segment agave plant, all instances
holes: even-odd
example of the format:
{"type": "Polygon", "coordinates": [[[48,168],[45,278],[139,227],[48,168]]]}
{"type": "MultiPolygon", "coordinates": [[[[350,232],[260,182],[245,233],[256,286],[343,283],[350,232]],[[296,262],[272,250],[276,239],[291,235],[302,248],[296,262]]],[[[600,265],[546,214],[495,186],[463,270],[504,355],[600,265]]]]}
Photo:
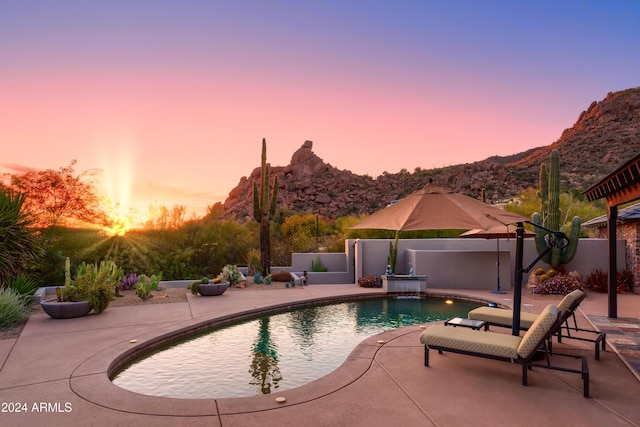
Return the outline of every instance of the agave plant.
{"type": "Polygon", "coordinates": [[[7,288],[16,290],[20,295],[33,295],[39,287],[38,282],[32,277],[22,274],[16,276],[7,278],[2,285],[7,288]]]}

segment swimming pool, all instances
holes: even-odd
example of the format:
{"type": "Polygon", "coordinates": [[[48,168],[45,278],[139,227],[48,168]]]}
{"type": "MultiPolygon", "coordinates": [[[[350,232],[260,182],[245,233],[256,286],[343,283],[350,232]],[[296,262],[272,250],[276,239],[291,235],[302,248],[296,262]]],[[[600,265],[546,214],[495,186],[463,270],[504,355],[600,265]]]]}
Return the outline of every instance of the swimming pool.
{"type": "Polygon", "coordinates": [[[313,306],[265,316],[201,333],[164,347],[128,364],[112,378],[113,383],[121,387],[142,394],[178,398],[213,398],[254,396],[282,391],[303,385],[329,374],[341,365],[354,348],[366,338],[389,329],[461,316],[466,317],[467,312],[481,305],[476,302],[464,301],[430,297],[422,299],[394,298],[377,298],[313,306]]]}

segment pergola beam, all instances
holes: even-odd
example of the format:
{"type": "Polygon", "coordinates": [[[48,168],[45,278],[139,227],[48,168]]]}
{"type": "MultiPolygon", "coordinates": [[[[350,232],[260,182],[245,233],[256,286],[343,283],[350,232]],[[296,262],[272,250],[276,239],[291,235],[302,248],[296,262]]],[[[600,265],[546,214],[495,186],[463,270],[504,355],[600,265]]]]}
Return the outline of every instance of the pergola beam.
{"type": "Polygon", "coordinates": [[[618,206],[630,202],[640,199],[640,153],[587,190],[583,193],[590,202],[602,198],[606,198],[607,206],[608,232],[608,250],[609,254],[608,273],[608,313],[610,318],[617,318],[617,278],[616,225],[618,214],[618,206]]]}

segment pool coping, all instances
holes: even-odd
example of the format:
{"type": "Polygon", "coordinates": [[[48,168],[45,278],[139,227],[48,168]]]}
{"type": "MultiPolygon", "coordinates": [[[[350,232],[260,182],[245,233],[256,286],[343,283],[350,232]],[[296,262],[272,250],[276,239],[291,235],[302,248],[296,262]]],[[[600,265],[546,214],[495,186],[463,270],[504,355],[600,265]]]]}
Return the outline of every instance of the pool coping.
{"type": "MultiPolygon", "coordinates": [[[[406,326],[383,332],[370,337],[359,343],[340,366],[329,374],[302,386],[266,395],[243,397],[192,399],[150,396],[123,389],[109,379],[119,368],[134,358],[162,345],[207,329],[296,308],[321,304],[389,297],[388,293],[376,292],[367,294],[357,293],[325,296],[269,305],[219,316],[187,320],[138,335],[135,339],[127,338],[94,354],[75,368],[69,378],[69,387],[79,397],[95,405],[131,414],[194,417],[246,414],[273,410],[305,403],[328,396],[355,382],[369,370],[379,350],[397,338],[424,328],[426,324],[406,326]],[[275,400],[279,397],[285,397],[286,401],[282,403],[275,400]]],[[[490,300],[444,292],[427,292],[427,297],[448,298],[485,303],[490,300]]]]}

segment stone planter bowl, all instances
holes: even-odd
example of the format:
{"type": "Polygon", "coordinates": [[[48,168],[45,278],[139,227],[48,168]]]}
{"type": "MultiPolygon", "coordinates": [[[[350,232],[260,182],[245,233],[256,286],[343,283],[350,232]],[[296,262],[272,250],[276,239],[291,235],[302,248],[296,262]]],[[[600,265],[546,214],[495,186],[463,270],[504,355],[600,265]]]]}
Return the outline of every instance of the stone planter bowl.
{"type": "Polygon", "coordinates": [[[215,296],[223,294],[229,287],[230,284],[227,280],[227,282],[203,284],[198,284],[198,291],[200,295],[205,296],[215,296]]]}
{"type": "Polygon", "coordinates": [[[91,311],[91,307],[88,301],[71,302],[67,301],[62,302],[58,302],[56,298],[41,301],[40,304],[43,310],[51,317],[55,319],[64,319],[81,317],[86,315],[91,311]]]}

